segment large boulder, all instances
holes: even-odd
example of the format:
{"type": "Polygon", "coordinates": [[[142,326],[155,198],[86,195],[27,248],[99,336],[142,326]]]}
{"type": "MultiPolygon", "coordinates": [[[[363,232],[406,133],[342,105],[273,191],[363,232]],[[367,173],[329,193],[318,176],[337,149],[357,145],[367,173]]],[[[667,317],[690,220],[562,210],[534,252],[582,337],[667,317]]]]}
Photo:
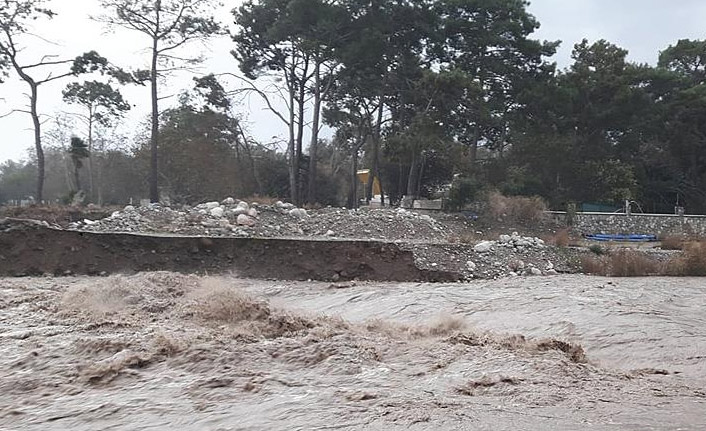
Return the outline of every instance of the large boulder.
{"type": "Polygon", "coordinates": [[[210,210],[210,214],[212,217],[221,218],[224,216],[224,210],[223,208],[219,206],[220,207],[216,207],[210,210]]]}
{"type": "Polygon", "coordinates": [[[474,251],[478,253],[487,253],[493,250],[494,242],[490,241],[484,241],[480,243],[479,243],[474,246],[474,251]]]}
{"type": "Polygon", "coordinates": [[[301,208],[295,208],[290,210],[289,211],[289,215],[292,216],[302,219],[307,218],[308,214],[306,210],[301,208]]]}
{"type": "Polygon", "coordinates": [[[241,226],[246,226],[251,227],[256,225],[257,221],[253,218],[247,215],[243,214],[242,214],[237,217],[237,224],[241,226]]]}

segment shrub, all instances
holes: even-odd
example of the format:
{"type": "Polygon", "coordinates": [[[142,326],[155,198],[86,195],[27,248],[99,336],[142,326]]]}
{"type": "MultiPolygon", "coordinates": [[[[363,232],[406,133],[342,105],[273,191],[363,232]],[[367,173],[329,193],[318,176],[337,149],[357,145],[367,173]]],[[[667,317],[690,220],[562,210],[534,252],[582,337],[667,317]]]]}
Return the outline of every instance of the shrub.
{"type": "Polygon", "coordinates": [[[632,277],[652,275],[660,273],[660,266],[658,262],[650,258],[643,253],[632,250],[619,250],[610,254],[610,275],[618,277],[632,277]]]}
{"type": "Polygon", "coordinates": [[[666,236],[660,239],[661,243],[661,248],[664,250],[683,250],[684,238],[681,236],[676,236],[672,235],[670,236],[666,236]]]}
{"type": "Polygon", "coordinates": [[[497,219],[502,218],[506,218],[512,221],[525,222],[539,222],[544,218],[547,207],[546,203],[539,197],[505,196],[497,192],[494,192],[489,195],[488,202],[488,208],[491,215],[497,219]]]}
{"type": "Polygon", "coordinates": [[[607,250],[605,248],[598,244],[594,244],[589,247],[590,251],[595,254],[599,256],[601,256],[607,254],[607,250]]]}
{"type": "Polygon", "coordinates": [[[618,250],[609,254],[585,256],[581,257],[581,266],[584,273],[595,275],[622,277],[632,277],[653,275],[662,273],[661,266],[659,262],[650,258],[641,252],[632,250],[618,250]]]}
{"type": "Polygon", "coordinates": [[[693,242],[685,245],[682,255],[671,260],[667,264],[667,268],[665,272],[669,275],[678,276],[706,276],[706,242],[693,242]]]}
{"type": "Polygon", "coordinates": [[[478,199],[483,189],[483,184],[474,178],[458,178],[454,180],[449,193],[448,198],[445,203],[446,209],[456,211],[463,209],[468,204],[478,199]]]}
{"type": "Polygon", "coordinates": [[[582,271],[586,274],[596,275],[600,275],[605,276],[609,274],[609,265],[608,260],[602,257],[590,256],[581,256],[581,265],[582,271]]]}
{"type": "Polygon", "coordinates": [[[571,240],[570,238],[569,229],[564,228],[558,231],[551,237],[549,243],[559,247],[565,247],[569,246],[571,240]]]}

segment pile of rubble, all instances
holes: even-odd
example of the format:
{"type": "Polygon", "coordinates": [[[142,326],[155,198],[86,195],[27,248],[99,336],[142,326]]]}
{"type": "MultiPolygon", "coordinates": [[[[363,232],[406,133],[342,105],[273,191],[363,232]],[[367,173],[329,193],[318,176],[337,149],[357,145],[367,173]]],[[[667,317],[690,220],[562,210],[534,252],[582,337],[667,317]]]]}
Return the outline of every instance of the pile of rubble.
{"type": "Polygon", "coordinates": [[[129,206],[99,221],[86,220],[71,225],[72,229],[95,232],[152,233],[178,235],[248,237],[268,238],[355,239],[399,242],[400,247],[413,251],[417,267],[431,271],[446,271],[463,275],[466,279],[478,278],[485,279],[512,276],[539,275],[552,275],[562,272],[574,272],[572,261],[579,260],[568,251],[558,252],[538,238],[523,236],[515,232],[510,235],[499,235],[496,240],[484,241],[474,244],[470,241],[458,241],[459,237],[474,231],[465,221],[461,225],[450,216],[440,214],[435,217],[403,209],[386,208],[374,209],[366,208],[355,210],[340,208],[328,208],[308,210],[281,201],[271,204],[250,203],[229,198],[219,202],[209,202],[190,207],[172,208],[155,204],[139,207],[129,206]]]}
{"type": "Polygon", "coordinates": [[[516,231],[511,235],[500,235],[499,240],[495,241],[484,241],[475,245],[474,250],[478,253],[488,253],[493,251],[497,247],[502,247],[511,249],[517,252],[522,252],[526,250],[537,249],[542,249],[546,248],[546,244],[542,239],[535,237],[522,237],[516,231]]]}
{"type": "Polygon", "coordinates": [[[173,208],[155,204],[140,207],[128,206],[123,211],[116,211],[108,217],[98,221],[84,220],[70,225],[71,229],[96,232],[161,233],[181,235],[230,236],[244,237],[323,238],[368,239],[388,241],[424,242],[447,241],[449,228],[432,217],[401,209],[364,209],[352,210],[341,208],[327,208],[309,211],[281,201],[271,205],[250,203],[230,198],[220,202],[209,202],[190,207],[173,208]]]}
{"type": "Polygon", "coordinates": [[[573,262],[575,258],[570,250],[559,253],[553,248],[546,245],[543,240],[535,237],[524,237],[515,232],[511,235],[500,235],[498,240],[480,242],[474,245],[458,244],[421,244],[410,247],[415,255],[417,266],[423,269],[449,271],[463,274],[468,279],[478,278],[483,279],[489,279],[512,276],[525,276],[556,275],[562,272],[574,272],[573,262]]]}

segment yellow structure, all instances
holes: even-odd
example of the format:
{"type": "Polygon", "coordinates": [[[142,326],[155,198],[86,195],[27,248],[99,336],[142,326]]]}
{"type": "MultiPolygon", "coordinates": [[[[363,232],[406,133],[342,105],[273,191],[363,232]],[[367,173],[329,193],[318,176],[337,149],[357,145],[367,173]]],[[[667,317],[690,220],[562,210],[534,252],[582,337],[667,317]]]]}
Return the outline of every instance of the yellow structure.
{"type": "MultiPolygon", "coordinates": [[[[367,186],[371,173],[370,169],[361,170],[357,171],[357,175],[359,182],[363,185],[362,189],[363,193],[367,193],[367,188],[364,186],[367,186]]],[[[381,193],[381,188],[379,180],[376,176],[373,182],[373,187],[372,192],[373,196],[380,195],[381,193]]],[[[367,195],[363,197],[367,199],[367,195]]]]}

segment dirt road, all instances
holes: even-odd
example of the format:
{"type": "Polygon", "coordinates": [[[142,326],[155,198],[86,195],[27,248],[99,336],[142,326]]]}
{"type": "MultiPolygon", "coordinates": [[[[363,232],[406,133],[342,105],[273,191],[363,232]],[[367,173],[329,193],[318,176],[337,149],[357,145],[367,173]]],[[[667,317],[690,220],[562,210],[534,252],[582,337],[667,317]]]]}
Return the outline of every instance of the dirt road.
{"type": "Polygon", "coordinates": [[[190,430],[291,429],[537,429],[654,430],[706,428],[706,300],[703,279],[610,279],[575,276],[520,278],[465,284],[348,284],[271,282],[224,278],[203,278],[165,273],[150,273],[126,277],[0,279],[0,429],[15,430],[145,430],[174,428],[190,430]]]}

